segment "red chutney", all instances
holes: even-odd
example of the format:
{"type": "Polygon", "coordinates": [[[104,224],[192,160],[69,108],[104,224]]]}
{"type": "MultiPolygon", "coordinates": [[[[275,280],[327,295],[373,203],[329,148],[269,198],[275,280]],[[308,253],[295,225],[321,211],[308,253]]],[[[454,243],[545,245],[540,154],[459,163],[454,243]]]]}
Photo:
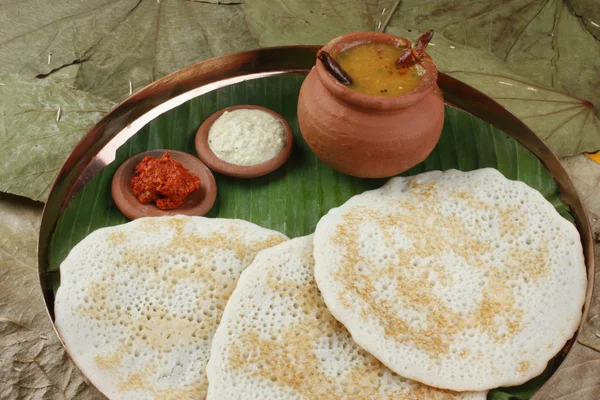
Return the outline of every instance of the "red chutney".
{"type": "Polygon", "coordinates": [[[172,209],[181,206],[186,197],[191,193],[200,188],[200,178],[192,174],[179,162],[174,160],[168,152],[165,152],[162,157],[158,158],[147,156],[137,165],[135,169],[137,175],[132,178],[131,182],[132,190],[134,194],[142,204],[156,203],[157,208],[164,210],[172,209]]]}

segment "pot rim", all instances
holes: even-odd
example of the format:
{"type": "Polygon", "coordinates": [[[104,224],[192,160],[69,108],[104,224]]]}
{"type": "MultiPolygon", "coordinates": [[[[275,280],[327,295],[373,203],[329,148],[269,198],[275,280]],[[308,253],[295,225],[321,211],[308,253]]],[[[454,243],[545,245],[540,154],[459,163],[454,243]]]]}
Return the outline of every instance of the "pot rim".
{"type": "MultiPolygon", "coordinates": [[[[337,81],[325,68],[322,62],[317,60],[315,70],[320,81],[332,95],[342,101],[359,107],[384,111],[409,107],[421,100],[436,87],[438,71],[436,66],[430,56],[426,55],[422,60],[422,65],[425,69],[425,73],[419,85],[411,91],[402,95],[389,97],[368,95],[353,90],[337,81]]],[[[361,43],[382,43],[396,45],[408,44],[412,43],[406,38],[385,33],[373,32],[353,32],[336,38],[324,45],[321,50],[327,51],[334,57],[345,50],[361,43]]]]}

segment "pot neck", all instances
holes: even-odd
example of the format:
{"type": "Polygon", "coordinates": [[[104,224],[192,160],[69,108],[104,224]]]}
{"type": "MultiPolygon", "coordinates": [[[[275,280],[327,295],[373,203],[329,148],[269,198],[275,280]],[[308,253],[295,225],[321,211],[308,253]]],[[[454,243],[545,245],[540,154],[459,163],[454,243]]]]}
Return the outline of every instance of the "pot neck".
{"type": "MultiPolygon", "coordinates": [[[[321,82],[331,94],[342,102],[361,108],[383,111],[406,108],[412,106],[424,98],[435,88],[438,74],[436,65],[427,54],[420,62],[425,71],[419,85],[414,90],[402,95],[389,97],[368,95],[353,90],[337,81],[325,68],[322,62],[317,60],[315,68],[318,77],[321,82]]],[[[327,51],[334,57],[347,48],[361,42],[374,43],[394,43],[408,40],[391,35],[379,33],[353,33],[336,39],[324,46],[323,50],[327,51]]]]}

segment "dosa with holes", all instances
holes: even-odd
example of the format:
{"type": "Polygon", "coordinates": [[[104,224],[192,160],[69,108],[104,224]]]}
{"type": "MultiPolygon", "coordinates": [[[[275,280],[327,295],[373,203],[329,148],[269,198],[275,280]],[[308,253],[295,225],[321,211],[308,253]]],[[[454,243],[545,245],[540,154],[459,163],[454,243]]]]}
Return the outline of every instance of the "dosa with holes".
{"type": "Polygon", "coordinates": [[[487,393],[459,393],[431,388],[396,375],[355,343],[349,333],[328,311],[314,280],[314,270],[312,235],[291,240],[259,253],[253,263],[243,274],[225,309],[221,323],[214,337],[210,360],[207,369],[209,383],[208,400],[252,400],[301,399],[305,400],[372,399],[451,400],[461,399],[484,400],[487,393]]]}
{"type": "Polygon", "coordinates": [[[497,387],[519,385],[540,374],[547,364],[573,335],[580,322],[586,289],[586,272],[579,234],[574,225],[561,216],[541,194],[524,183],[506,179],[499,171],[487,168],[471,172],[437,171],[410,177],[393,178],[382,188],[355,196],[339,208],[332,210],[318,222],[314,239],[315,278],[330,312],[346,326],[357,343],[398,374],[431,386],[454,390],[486,390],[497,387]]]}
{"type": "Polygon", "coordinates": [[[251,263],[258,252],[286,240],[286,236],[245,221],[178,216],[174,217],[142,218],[122,225],[97,230],[74,247],[60,267],[61,283],[55,298],[56,326],[72,358],[94,385],[111,399],[201,399],[205,397],[207,386],[205,368],[208,361],[212,339],[227,301],[234,289],[241,273],[251,263]]]}

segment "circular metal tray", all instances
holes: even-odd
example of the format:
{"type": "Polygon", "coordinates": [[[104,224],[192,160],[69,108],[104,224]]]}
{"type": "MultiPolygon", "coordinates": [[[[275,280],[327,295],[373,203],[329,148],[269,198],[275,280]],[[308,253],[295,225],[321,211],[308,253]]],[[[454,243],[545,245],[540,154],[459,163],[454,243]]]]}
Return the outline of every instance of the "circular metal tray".
{"type": "MultiPolygon", "coordinates": [[[[49,265],[49,251],[52,234],[61,215],[69,203],[88,181],[115,159],[116,150],[150,121],[169,110],[191,99],[220,88],[243,81],[283,74],[307,74],[314,64],[318,46],[288,46],[261,49],[227,55],[195,64],[153,82],[118,105],[93,126],[77,145],[61,169],[54,183],[43,211],[38,246],[38,261],[41,287],[50,319],[54,323],[54,296],[50,288],[46,272],[49,265]]],[[[588,278],[587,293],[580,326],[574,337],[566,344],[561,353],[566,355],[579,334],[587,315],[591,300],[594,276],[594,261],[592,231],[582,203],[570,179],[556,156],[524,123],[493,100],[475,89],[447,75],[439,73],[438,83],[447,104],[461,109],[500,129],[515,139],[539,158],[558,184],[563,200],[569,207],[582,240],[588,278]]],[[[533,398],[542,398],[540,394],[554,378],[555,373],[533,398]]]]}

